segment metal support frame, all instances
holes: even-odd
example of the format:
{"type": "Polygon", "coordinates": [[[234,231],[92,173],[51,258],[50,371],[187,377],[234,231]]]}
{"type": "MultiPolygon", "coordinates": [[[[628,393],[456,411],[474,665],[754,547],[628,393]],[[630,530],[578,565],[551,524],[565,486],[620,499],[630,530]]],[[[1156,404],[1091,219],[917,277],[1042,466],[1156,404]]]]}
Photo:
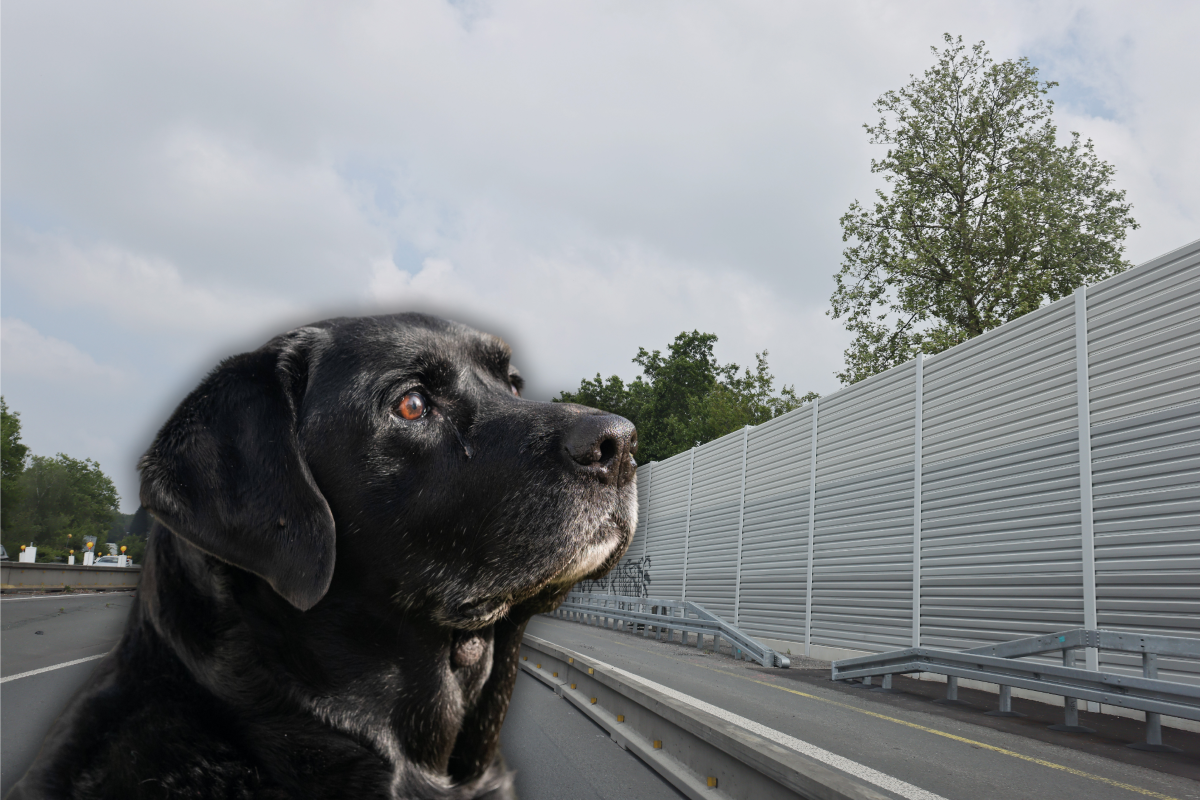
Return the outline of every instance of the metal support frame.
{"type": "MultiPolygon", "coordinates": [[[[1183,752],[1178,748],[1163,744],[1162,735],[1161,714],[1156,712],[1145,712],[1145,718],[1146,726],[1145,731],[1146,741],[1127,744],[1127,746],[1133,749],[1156,752],[1183,752]]],[[[1158,655],[1150,652],[1143,652],[1143,677],[1149,679],[1158,679],[1157,664],[1158,655]]]]}
{"type": "Polygon", "coordinates": [[[696,448],[694,446],[690,452],[688,487],[683,560],[681,598],[686,599],[686,590],[690,533],[690,524],[692,500],[692,492],[694,469],[694,461],[696,448]]]}
{"type": "MultiPolygon", "coordinates": [[[[648,471],[647,484],[647,488],[646,517],[643,530],[643,540],[642,557],[645,558],[648,551],[648,539],[650,531],[651,508],[653,480],[653,467],[656,462],[652,462],[646,466],[648,471]]],[[[639,492],[641,487],[639,485],[639,492]]]]}
{"type": "Polygon", "coordinates": [[[818,418],[819,410],[819,397],[812,400],[812,414],[810,446],[809,489],[808,514],[808,541],[807,562],[804,648],[805,656],[811,656],[812,598],[813,591],[815,522],[818,418]]]}
{"type": "MultiPolygon", "coordinates": [[[[1084,616],[1083,625],[1085,629],[1094,630],[1098,627],[1095,563],[1090,435],[1091,430],[1090,417],[1087,308],[1087,286],[1081,286],[1074,291],[1076,344],[1076,372],[1079,446],[1081,547],[1084,616]]],[[[1099,669],[1098,651],[1093,647],[1088,647],[1085,656],[1087,669],[1095,671],[1099,669]]]]}
{"type": "Polygon", "coordinates": [[[863,656],[832,662],[831,679],[845,681],[861,677],[863,686],[869,686],[871,677],[920,672],[928,672],[998,684],[1000,691],[999,709],[987,713],[994,716],[1021,716],[1011,709],[1011,687],[1064,696],[1064,724],[1049,726],[1056,731],[1092,732],[1078,722],[1078,699],[1146,711],[1147,717],[1146,741],[1132,746],[1147,750],[1169,749],[1161,743],[1161,714],[1200,721],[1200,686],[1158,679],[1157,656],[1200,659],[1200,639],[1087,629],[1072,630],[961,651],[932,648],[908,648],[883,654],[863,656]],[[1142,678],[1075,667],[1075,650],[1087,648],[1143,654],[1143,674],[1142,678]],[[1058,651],[1062,654],[1062,667],[1017,660],[1022,657],[1058,651]]]}
{"type": "Polygon", "coordinates": [[[702,649],[705,636],[711,636],[714,650],[718,649],[721,638],[730,643],[734,657],[755,661],[765,666],[788,668],[791,660],[769,648],[698,604],[688,601],[570,592],[561,606],[551,615],[600,627],[631,630],[634,634],[641,625],[644,637],[648,637],[652,628],[660,641],[666,633],[666,641],[674,641],[674,632],[679,631],[681,643],[688,644],[689,634],[697,634],[696,647],[702,649]]]}
{"type": "MultiPolygon", "coordinates": [[[[1080,724],[1078,714],[1078,699],[1070,696],[1064,696],[1064,722],[1060,724],[1049,725],[1049,729],[1063,732],[1084,733],[1092,733],[1096,731],[1080,724]]],[[[1075,648],[1062,649],[1062,659],[1064,668],[1073,668],[1075,664],[1075,648]]]]}
{"type": "Polygon", "coordinates": [[[912,647],[919,647],[921,643],[921,554],[922,512],[921,508],[922,494],[922,472],[923,354],[919,352],[916,357],[915,370],[915,386],[914,411],[915,429],[914,434],[913,547],[912,586],[912,647]]]}
{"type": "Polygon", "coordinates": [[[733,623],[736,627],[740,623],[740,598],[742,559],[744,514],[747,465],[749,424],[743,428],[741,476],[741,484],[739,506],[738,537],[734,595],[733,623]]]}

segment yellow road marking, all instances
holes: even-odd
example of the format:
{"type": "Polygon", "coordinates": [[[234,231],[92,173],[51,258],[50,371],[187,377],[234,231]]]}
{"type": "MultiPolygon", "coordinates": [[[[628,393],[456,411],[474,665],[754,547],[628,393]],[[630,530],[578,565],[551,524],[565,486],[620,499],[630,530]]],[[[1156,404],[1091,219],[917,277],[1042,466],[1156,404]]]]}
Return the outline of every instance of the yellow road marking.
{"type": "MultiPolygon", "coordinates": [[[[939,736],[985,749],[1050,768],[1161,800],[1180,800],[1175,797],[1107,778],[1063,765],[971,739],[830,699],[788,688],[714,667],[687,662],[702,668],[754,683],[892,722],[939,736]]],[[[672,660],[684,661],[676,657],[653,652],[637,646],[618,641],[614,643],[648,654],[672,660]]],[[[589,631],[582,631],[588,635],[607,642],[589,631]]]]}

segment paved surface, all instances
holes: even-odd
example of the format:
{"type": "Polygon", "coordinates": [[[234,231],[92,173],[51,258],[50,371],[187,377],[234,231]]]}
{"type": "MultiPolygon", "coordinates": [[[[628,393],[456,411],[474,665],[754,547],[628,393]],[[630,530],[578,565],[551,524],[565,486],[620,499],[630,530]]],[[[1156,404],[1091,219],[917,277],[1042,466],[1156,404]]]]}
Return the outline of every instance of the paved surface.
{"type": "MultiPolygon", "coordinates": [[[[502,733],[502,748],[510,767],[516,771],[516,783],[521,800],[550,800],[561,797],[582,800],[674,800],[681,795],[634,756],[620,749],[599,727],[536,680],[520,672],[512,706],[502,733]]],[[[120,636],[133,599],[131,593],[0,599],[0,676],[7,677],[109,651],[120,636]]],[[[89,662],[0,683],[0,796],[6,793],[32,762],[47,730],[79,688],[84,686],[98,661],[89,662]]]]}
{"type": "MultiPolygon", "coordinates": [[[[6,677],[89,656],[107,653],[119,638],[133,600],[130,593],[105,593],[88,595],[61,595],[0,600],[0,676],[6,677]]],[[[0,797],[22,775],[37,753],[43,736],[77,690],[85,684],[97,662],[91,661],[0,684],[0,797]]]]}
{"type": "Polygon", "coordinates": [[[930,696],[876,694],[828,681],[828,663],[794,657],[792,670],[769,670],[722,655],[705,655],[692,646],[664,642],[542,616],[530,622],[529,633],[624,669],[860,763],[945,798],[1030,798],[1062,797],[1113,800],[1142,797],[1200,799],[1200,735],[1165,730],[1164,740],[1189,750],[1184,755],[1167,757],[1127,750],[1123,741],[1107,741],[1103,735],[1070,739],[1081,735],[1045,732],[1041,723],[982,717],[982,708],[948,708],[930,703],[938,684],[907,681],[896,685],[921,684],[930,696]],[[1119,749],[1122,760],[1107,756],[1119,749]]]}

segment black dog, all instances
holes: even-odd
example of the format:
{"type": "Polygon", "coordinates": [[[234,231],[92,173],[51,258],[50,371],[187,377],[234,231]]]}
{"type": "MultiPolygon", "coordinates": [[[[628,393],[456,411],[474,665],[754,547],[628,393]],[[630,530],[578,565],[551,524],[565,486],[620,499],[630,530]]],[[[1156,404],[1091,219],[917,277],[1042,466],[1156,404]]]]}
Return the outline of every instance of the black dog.
{"type": "Polygon", "coordinates": [[[514,685],[519,641],[531,615],[555,607],[575,581],[604,573],[624,555],[636,523],[635,430],[627,419],[577,406],[526,401],[504,342],[453,323],[420,315],[329,320],[282,335],[257,351],[227,359],[180,404],[141,461],[141,503],[155,519],[136,603],[122,640],[51,731],[35,764],[9,796],[13,798],[470,798],[511,796],[511,780],[498,755],[498,737],[514,685]]]}

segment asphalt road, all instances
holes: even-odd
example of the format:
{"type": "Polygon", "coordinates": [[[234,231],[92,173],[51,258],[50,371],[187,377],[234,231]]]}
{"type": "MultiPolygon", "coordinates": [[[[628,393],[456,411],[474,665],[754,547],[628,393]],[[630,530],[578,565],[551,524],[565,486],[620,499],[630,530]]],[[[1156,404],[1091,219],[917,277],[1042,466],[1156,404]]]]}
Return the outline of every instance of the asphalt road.
{"type": "MultiPolygon", "coordinates": [[[[581,800],[674,800],[682,796],[633,755],[620,749],[601,728],[531,677],[520,672],[510,712],[502,733],[502,750],[510,767],[515,770],[517,791],[522,800],[576,799],[581,800]]],[[[6,677],[108,652],[118,639],[133,601],[131,593],[0,599],[0,676],[6,677]]],[[[43,736],[74,694],[86,682],[98,660],[83,663],[0,683],[0,796],[5,794],[33,761],[43,736]]]]}
{"type": "Polygon", "coordinates": [[[828,666],[793,657],[792,670],[767,670],[756,664],[736,661],[724,654],[707,655],[691,647],[541,616],[532,620],[527,633],[608,663],[827,750],[944,798],[1087,798],[1091,800],[1126,800],[1139,797],[1200,798],[1200,783],[1185,775],[1200,775],[1198,736],[1186,733],[1176,739],[1194,749],[1174,759],[1147,759],[1142,763],[1162,765],[1162,770],[1105,757],[1100,749],[1069,746],[1052,737],[1081,735],[1049,733],[1038,738],[990,724],[994,718],[982,717],[982,709],[945,709],[922,698],[875,694],[829,682],[828,666]],[[982,724],[972,720],[971,713],[989,722],[982,724]]]}
{"type": "MultiPolygon", "coordinates": [[[[87,595],[64,595],[0,600],[0,678],[108,652],[119,638],[133,600],[131,593],[104,593],[87,595]]],[[[46,732],[74,694],[86,682],[97,662],[93,661],[10,681],[0,684],[0,795],[5,794],[31,763],[46,732]]]]}

